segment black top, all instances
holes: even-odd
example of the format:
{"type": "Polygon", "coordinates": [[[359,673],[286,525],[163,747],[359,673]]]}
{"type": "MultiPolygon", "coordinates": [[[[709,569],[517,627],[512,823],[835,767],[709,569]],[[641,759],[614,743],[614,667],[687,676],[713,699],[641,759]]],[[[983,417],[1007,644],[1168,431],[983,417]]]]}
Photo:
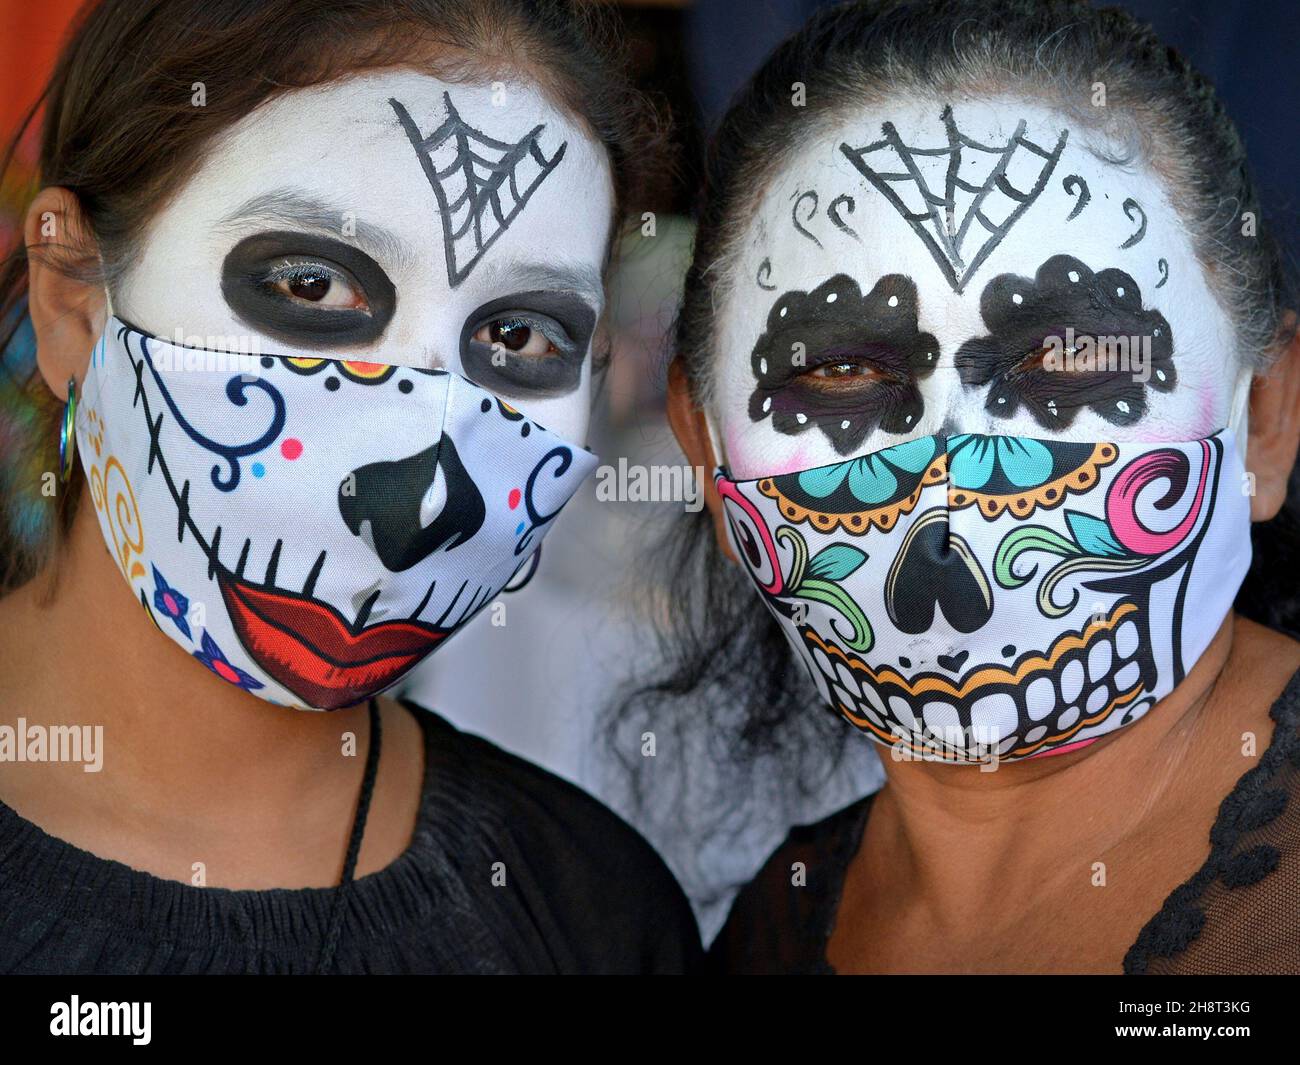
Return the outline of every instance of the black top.
{"type": "MultiPolygon", "coordinates": [[[[407,703],[422,725],[426,755],[424,786],[415,832],[408,848],[387,867],[351,882],[331,970],[341,973],[666,973],[697,969],[701,953],[696,925],[684,894],[659,856],[631,827],[581,789],[481,738],[460,731],[440,716],[407,703]]],[[[0,973],[294,973],[314,971],[339,888],[233,890],[164,879],[94,855],[46,833],[0,801],[0,973]]]]}
{"type": "MultiPolygon", "coordinates": [[[[1222,802],[1209,836],[1209,855],[1199,871],[1169,894],[1161,908],[1144,926],[1123,960],[1124,974],[1195,974],[1300,973],[1300,672],[1296,672],[1269,712],[1275,726],[1269,746],[1257,764],[1245,773],[1222,802]]],[[[817,823],[794,828],[755,877],[736,897],[725,926],[709,950],[708,967],[725,973],[835,973],[825,954],[835,924],[845,873],[860,844],[873,797],[868,796],[817,823]],[[796,860],[806,864],[806,886],[791,884],[791,867],[796,860]]]]}

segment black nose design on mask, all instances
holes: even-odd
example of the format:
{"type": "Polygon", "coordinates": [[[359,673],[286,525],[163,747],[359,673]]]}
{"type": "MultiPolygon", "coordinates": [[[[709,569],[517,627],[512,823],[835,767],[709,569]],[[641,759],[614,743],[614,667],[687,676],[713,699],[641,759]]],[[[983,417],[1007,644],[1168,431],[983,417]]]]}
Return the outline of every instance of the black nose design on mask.
{"type": "Polygon", "coordinates": [[[408,458],[369,464],[352,471],[339,488],[339,510],[348,528],[359,537],[369,522],[371,544],[386,569],[397,572],[411,568],[439,549],[456,547],[474,536],[484,523],[485,505],[481,494],[464,466],[449,435],[443,434],[440,442],[408,458]],[[429,495],[432,503],[422,517],[422,501],[429,495]]]}
{"type": "Polygon", "coordinates": [[[920,634],[932,627],[936,605],[954,629],[965,634],[981,628],[992,616],[993,602],[990,584],[971,548],[960,536],[951,534],[946,510],[937,507],[923,514],[908,531],[887,576],[885,599],[890,618],[898,629],[909,634],[920,634]]]}

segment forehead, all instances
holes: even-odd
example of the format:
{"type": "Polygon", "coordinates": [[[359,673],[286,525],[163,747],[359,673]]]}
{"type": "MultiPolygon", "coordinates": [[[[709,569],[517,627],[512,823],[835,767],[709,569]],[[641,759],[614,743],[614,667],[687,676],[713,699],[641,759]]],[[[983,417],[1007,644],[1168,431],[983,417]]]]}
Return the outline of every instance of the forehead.
{"type": "Polygon", "coordinates": [[[245,222],[272,222],[276,209],[288,204],[301,216],[317,214],[321,227],[363,237],[381,227],[399,236],[386,250],[422,270],[444,257],[444,232],[457,231],[456,275],[443,284],[471,288],[474,275],[484,271],[474,259],[476,238],[491,239],[491,262],[538,261],[540,247],[554,265],[599,263],[604,257],[612,210],[613,190],[606,153],[590,133],[532,85],[518,82],[450,83],[414,70],[384,70],[289,93],[272,100],[236,124],[211,146],[198,170],[158,220],[151,237],[184,240],[193,251],[219,254],[230,246],[229,233],[245,222]],[[422,153],[417,140],[422,137],[429,151],[422,153]],[[468,184],[472,201],[461,199],[468,184]]]}
{"type": "Polygon", "coordinates": [[[883,274],[903,274],[915,281],[919,291],[921,322],[939,335],[972,335],[980,329],[980,294],[989,281],[1005,272],[1033,277],[1037,267],[1054,254],[1068,252],[1095,270],[1120,267],[1139,285],[1147,303],[1161,306],[1167,315],[1214,302],[1187,230],[1160,177],[1132,146],[1042,105],[1009,99],[955,100],[901,97],[890,102],[855,106],[818,125],[792,152],[764,189],[732,264],[723,333],[729,344],[753,344],[756,305],[765,313],[784,291],[811,289],[834,273],[849,273],[866,292],[883,274]]]}

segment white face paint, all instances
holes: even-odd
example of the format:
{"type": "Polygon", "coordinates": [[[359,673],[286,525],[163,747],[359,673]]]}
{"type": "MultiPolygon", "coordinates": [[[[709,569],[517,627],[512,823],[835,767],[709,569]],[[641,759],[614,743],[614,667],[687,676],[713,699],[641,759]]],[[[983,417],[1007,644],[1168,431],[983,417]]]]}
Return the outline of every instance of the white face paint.
{"type": "Polygon", "coordinates": [[[930,434],[967,432],[1091,441],[1184,441],[1203,437],[1235,421],[1247,374],[1240,366],[1229,318],[1217,300],[1164,183],[1146,162],[1112,163],[1125,149],[1047,108],[1006,99],[956,102],[946,123],[944,100],[933,98],[858,109],[810,139],[768,187],[732,265],[717,319],[715,400],[710,414],[733,478],[742,479],[809,469],[930,434]],[[1109,372],[1088,365],[1083,347],[1072,364],[1041,360],[1045,338],[1059,338],[1058,354],[1068,356],[1069,327],[1078,335],[1128,338],[1129,355],[1112,345],[1109,372]],[[907,220],[947,197],[951,136],[961,137],[950,214],[940,202],[932,216],[907,220]],[[933,197],[924,199],[914,175],[920,174],[933,197]]]}
{"type": "Polygon", "coordinates": [[[414,71],[396,69],[287,93],[245,118],[214,143],[197,173],[152,222],[138,259],[112,296],[113,313],[148,333],[193,346],[445,368],[483,385],[565,439],[583,441],[589,418],[592,333],[603,304],[600,277],[611,227],[613,190],[606,154],[592,136],[531,86],[450,84],[414,71]],[[479,205],[463,200],[465,167],[472,162],[479,205]],[[447,250],[448,219],[456,238],[447,250]]]}

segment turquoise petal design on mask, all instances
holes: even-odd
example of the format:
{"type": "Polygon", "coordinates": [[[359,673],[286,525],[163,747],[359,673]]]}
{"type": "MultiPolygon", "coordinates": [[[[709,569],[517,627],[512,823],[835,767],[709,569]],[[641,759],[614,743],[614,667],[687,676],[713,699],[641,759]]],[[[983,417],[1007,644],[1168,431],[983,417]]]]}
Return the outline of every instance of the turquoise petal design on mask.
{"type": "Polygon", "coordinates": [[[847,478],[850,491],[856,500],[865,504],[873,504],[885,501],[897,490],[898,484],[896,477],[883,462],[879,461],[876,454],[801,473],[797,480],[803,490],[817,498],[826,498],[836,491],[847,478]]]}
{"type": "Polygon", "coordinates": [[[880,453],[880,458],[901,469],[914,474],[922,472],[934,458],[937,444],[935,436],[920,438],[893,446],[880,453]]]}
{"type": "Polygon", "coordinates": [[[798,484],[802,490],[819,499],[828,497],[841,485],[848,474],[848,469],[856,460],[848,461],[798,473],[798,484]]]}
{"type": "Polygon", "coordinates": [[[884,462],[874,455],[856,461],[849,472],[849,487],[855,499],[867,504],[881,503],[889,499],[896,493],[898,486],[897,478],[884,462]]]}
{"type": "Polygon", "coordinates": [[[847,479],[849,489],[855,500],[865,505],[875,505],[890,501],[899,491],[899,481],[893,469],[902,470],[910,474],[922,473],[934,458],[938,445],[935,437],[931,436],[901,443],[856,459],[803,472],[797,475],[800,489],[818,499],[825,499],[838,490],[847,479]]]}
{"type": "Polygon", "coordinates": [[[955,486],[972,490],[982,489],[992,478],[996,470],[1000,470],[1007,481],[1019,488],[1034,487],[1050,479],[1053,468],[1052,454],[1042,442],[1029,438],[984,436],[976,434],[958,434],[949,439],[949,477],[955,486]]]}
{"type": "Polygon", "coordinates": [[[1015,437],[999,437],[997,447],[997,459],[1007,479],[1017,487],[1024,488],[1040,485],[1049,479],[1053,466],[1052,456],[1047,447],[1037,440],[1015,437]]]}
{"type": "Polygon", "coordinates": [[[1109,526],[1103,521],[1095,517],[1079,512],[1067,511],[1065,515],[1067,523],[1074,538],[1083,551],[1090,555],[1105,557],[1123,557],[1128,554],[1115,538],[1109,526]]]}
{"type": "Polygon", "coordinates": [[[950,438],[948,447],[949,453],[949,476],[951,483],[958,487],[974,490],[982,488],[991,478],[995,464],[994,451],[991,438],[977,436],[973,434],[960,434],[950,438]]]}

